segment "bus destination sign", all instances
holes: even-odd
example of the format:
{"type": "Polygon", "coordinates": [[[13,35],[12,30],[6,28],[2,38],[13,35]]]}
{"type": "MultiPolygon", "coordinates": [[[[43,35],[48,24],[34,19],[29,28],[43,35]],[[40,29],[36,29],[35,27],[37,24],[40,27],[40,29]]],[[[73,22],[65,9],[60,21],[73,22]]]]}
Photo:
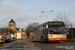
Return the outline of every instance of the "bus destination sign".
{"type": "Polygon", "coordinates": [[[61,22],[50,22],[47,24],[52,25],[65,25],[61,22]]]}

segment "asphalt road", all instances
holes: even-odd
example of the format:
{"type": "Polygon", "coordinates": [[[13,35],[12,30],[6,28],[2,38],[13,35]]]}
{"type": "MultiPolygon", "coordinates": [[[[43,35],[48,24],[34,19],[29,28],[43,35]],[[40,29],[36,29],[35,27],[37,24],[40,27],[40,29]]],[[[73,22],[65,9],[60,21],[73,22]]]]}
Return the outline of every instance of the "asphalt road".
{"type": "Polygon", "coordinates": [[[6,46],[1,47],[0,50],[42,50],[37,47],[35,46],[34,45],[31,41],[29,42],[28,40],[24,39],[23,40],[19,40],[11,42],[7,42],[3,44],[6,46]]]}
{"type": "MultiPolygon", "coordinates": [[[[27,39],[22,39],[25,40],[32,42],[36,47],[37,47],[41,49],[42,50],[75,50],[75,42],[66,42],[60,41],[59,43],[53,42],[48,42],[44,43],[38,42],[33,42],[31,40],[27,39]]],[[[23,48],[22,47],[21,50],[25,50],[23,48]]],[[[15,50],[20,50],[20,48],[18,49],[15,50]]],[[[7,44],[9,43],[5,43],[3,44],[7,44]]]]}
{"type": "MultiPolygon", "coordinates": [[[[5,42],[5,43],[3,43],[3,45],[6,45],[12,42],[5,42]]],[[[13,41],[12,41],[13,42],[13,41]]]]}
{"type": "Polygon", "coordinates": [[[35,45],[41,49],[42,50],[75,50],[75,41],[74,43],[72,42],[62,42],[62,41],[58,43],[52,42],[48,42],[44,43],[38,42],[33,42],[34,44],[35,45]]]}

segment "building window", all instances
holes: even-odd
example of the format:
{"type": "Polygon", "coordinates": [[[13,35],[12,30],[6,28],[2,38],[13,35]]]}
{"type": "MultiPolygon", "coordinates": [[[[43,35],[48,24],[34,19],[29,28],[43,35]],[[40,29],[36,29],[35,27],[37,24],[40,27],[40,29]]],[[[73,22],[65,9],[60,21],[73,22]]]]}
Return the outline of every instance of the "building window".
{"type": "Polygon", "coordinates": [[[15,25],[12,26],[15,27],[15,25]]]}
{"type": "Polygon", "coordinates": [[[9,27],[12,27],[12,24],[9,24],[9,27]]]}

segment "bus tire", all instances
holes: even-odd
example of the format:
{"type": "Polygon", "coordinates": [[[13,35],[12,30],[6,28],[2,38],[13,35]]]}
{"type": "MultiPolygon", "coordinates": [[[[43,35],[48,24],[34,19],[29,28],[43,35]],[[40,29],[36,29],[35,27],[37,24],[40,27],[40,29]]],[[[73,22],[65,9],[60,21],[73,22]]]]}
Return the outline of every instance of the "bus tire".
{"type": "Polygon", "coordinates": [[[59,41],[56,41],[56,43],[59,43],[59,41]]]}
{"type": "Polygon", "coordinates": [[[42,38],[41,37],[41,42],[44,43],[44,39],[42,38]]]}

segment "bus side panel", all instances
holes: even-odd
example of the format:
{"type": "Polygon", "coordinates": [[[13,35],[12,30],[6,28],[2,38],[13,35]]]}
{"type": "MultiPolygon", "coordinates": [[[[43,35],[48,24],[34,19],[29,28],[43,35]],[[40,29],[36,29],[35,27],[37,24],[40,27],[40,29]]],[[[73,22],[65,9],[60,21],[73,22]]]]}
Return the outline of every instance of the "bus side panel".
{"type": "Polygon", "coordinates": [[[31,32],[29,38],[31,40],[33,40],[33,38],[35,42],[35,36],[36,37],[34,32],[31,32]]]}
{"type": "Polygon", "coordinates": [[[43,27],[39,27],[38,34],[38,41],[41,41],[41,37],[43,36],[43,27]]]}
{"type": "Polygon", "coordinates": [[[32,32],[30,32],[29,37],[30,40],[32,40],[32,32]]]}

